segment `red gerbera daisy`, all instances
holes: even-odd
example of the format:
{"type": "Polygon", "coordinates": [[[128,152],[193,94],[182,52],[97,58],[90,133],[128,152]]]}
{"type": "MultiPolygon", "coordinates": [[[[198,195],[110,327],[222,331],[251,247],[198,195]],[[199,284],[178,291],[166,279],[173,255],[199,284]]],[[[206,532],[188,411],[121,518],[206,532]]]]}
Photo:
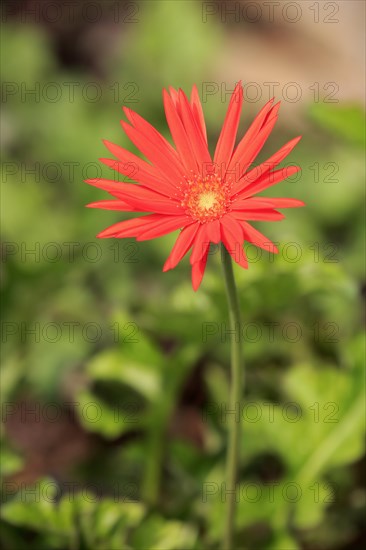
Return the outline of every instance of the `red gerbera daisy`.
{"type": "Polygon", "coordinates": [[[137,212],[149,212],[150,214],[117,223],[100,233],[99,238],[120,238],[135,237],[139,241],[160,237],[178,229],[182,229],[164,266],[164,271],[174,268],[191,248],[192,281],[194,290],[198,289],[204,273],[210,243],[222,242],[236,262],[246,269],[248,264],[243,247],[244,240],[272,252],[277,252],[276,246],[248,222],[257,220],[274,221],[284,219],[278,208],[303,206],[304,202],[290,198],[276,198],[254,197],[254,195],[296,173],[301,168],[294,166],[275,170],[276,166],[289,154],[300,139],[300,136],[290,141],[264,163],[255,168],[249,169],[271,132],[278,117],[279,103],[273,105],[273,98],[263,107],[235,149],[235,143],[243,99],[243,90],[240,81],[233,92],[216,148],[213,161],[209,153],[204,117],[196,86],[193,87],[190,102],[182,90],[163,90],[165,112],[175,148],[151,125],[139,115],[128,108],[123,108],[129,123],[122,121],[122,127],[129,138],[146,157],[149,163],[117,145],[104,141],[107,148],[118,159],[99,159],[107,166],[135,180],[139,185],[104,179],[87,180],[88,183],[107,191],[116,199],[90,203],[88,207],[137,212]]]}

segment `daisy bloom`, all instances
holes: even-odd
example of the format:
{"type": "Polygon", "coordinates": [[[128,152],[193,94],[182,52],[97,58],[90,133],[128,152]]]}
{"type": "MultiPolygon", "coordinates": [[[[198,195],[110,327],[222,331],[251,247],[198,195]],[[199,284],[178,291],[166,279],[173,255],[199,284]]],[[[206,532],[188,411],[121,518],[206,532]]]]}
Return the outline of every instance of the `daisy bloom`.
{"type": "Polygon", "coordinates": [[[128,137],[148,160],[143,160],[127,150],[107,141],[103,142],[116,159],[100,159],[105,165],[137,182],[129,183],[100,178],[86,181],[105,190],[115,199],[90,203],[88,207],[143,213],[147,214],[117,223],[98,234],[100,238],[135,238],[140,241],[156,238],[181,229],[173,248],[164,266],[163,271],[173,269],[191,249],[192,282],[194,290],[198,289],[204,273],[210,244],[222,242],[236,263],[247,269],[248,263],[243,246],[246,241],[274,253],[278,251],[271,241],[251,225],[252,221],[276,221],[285,218],[277,209],[303,206],[304,202],[291,198],[268,198],[255,195],[301,170],[297,165],[276,169],[277,165],[288,155],[301,138],[291,140],[265,162],[254,168],[251,165],[267,140],[278,118],[279,103],[275,104],[273,98],[263,107],[239,143],[235,145],[243,99],[243,89],[240,81],[232,94],[222,129],[212,159],[208,147],[206,127],[201,104],[196,86],[193,86],[190,101],[183,91],[170,88],[162,92],[167,122],[174,142],[174,147],[147,121],[129,108],[123,107],[128,122],[121,121],[122,127],[128,137]]]}

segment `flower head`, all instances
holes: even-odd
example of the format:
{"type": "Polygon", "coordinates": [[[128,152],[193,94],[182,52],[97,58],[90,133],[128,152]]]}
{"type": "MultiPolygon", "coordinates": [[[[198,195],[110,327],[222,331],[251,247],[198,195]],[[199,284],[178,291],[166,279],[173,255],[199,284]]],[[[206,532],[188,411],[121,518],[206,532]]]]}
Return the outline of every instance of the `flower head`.
{"type": "Polygon", "coordinates": [[[256,197],[258,193],[301,170],[297,165],[275,170],[276,166],[288,155],[301,138],[291,140],[265,162],[252,169],[251,165],[267,140],[278,118],[279,103],[273,105],[273,98],[263,107],[240,142],[235,146],[243,98],[243,90],[240,81],[233,92],[214,155],[212,160],[208,149],[206,127],[197,87],[193,87],[190,101],[182,90],[177,91],[172,88],[163,91],[165,113],[175,147],[170,144],[154,127],[132,110],[123,108],[129,123],[121,121],[123,129],[129,138],[148,160],[144,160],[117,145],[104,141],[105,145],[116,159],[100,159],[104,164],[137,182],[136,184],[104,179],[87,180],[88,183],[106,190],[115,199],[90,203],[89,207],[144,213],[149,213],[113,225],[100,233],[99,238],[121,238],[134,237],[139,241],[156,238],[182,229],[164,266],[164,271],[174,268],[191,248],[192,281],[195,291],[200,286],[205,269],[210,243],[222,242],[236,262],[246,269],[248,265],[243,246],[245,240],[271,252],[277,252],[275,245],[248,222],[257,220],[274,221],[285,218],[277,209],[304,206],[303,202],[295,199],[256,197]]]}

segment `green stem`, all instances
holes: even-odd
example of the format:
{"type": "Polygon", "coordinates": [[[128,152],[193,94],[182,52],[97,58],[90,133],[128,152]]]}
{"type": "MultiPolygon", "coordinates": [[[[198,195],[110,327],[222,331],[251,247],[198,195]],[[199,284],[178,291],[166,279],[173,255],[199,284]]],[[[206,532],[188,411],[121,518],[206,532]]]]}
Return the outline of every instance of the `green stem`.
{"type": "Polygon", "coordinates": [[[162,464],[164,452],[165,436],[165,419],[162,412],[166,412],[163,407],[159,407],[155,412],[151,419],[151,424],[149,428],[147,448],[145,472],[142,488],[142,492],[143,500],[148,507],[155,508],[159,503],[160,486],[161,482],[162,464]]]}
{"type": "MultiPolygon", "coordinates": [[[[222,259],[223,269],[228,301],[231,334],[231,374],[230,397],[230,411],[235,411],[240,407],[243,390],[243,371],[244,367],[242,357],[240,337],[240,310],[234,277],[231,257],[223,244],[222,247],[222,259]]],[[[236,486],[237,478],[240,432],[241,425],[237,418],[237,415],[232,412],[229,416],[229,428],[227,458],[226,484],[227,496],[227,503],[223,544],[223,550],[232,550],[233,535],[236,503],[236,486]]]]}

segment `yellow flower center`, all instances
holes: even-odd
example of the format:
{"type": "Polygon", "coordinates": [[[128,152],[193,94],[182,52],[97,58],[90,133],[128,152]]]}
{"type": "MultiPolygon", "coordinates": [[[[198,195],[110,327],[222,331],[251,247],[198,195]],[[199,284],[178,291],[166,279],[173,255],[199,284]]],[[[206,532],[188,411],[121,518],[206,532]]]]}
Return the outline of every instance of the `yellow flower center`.
{"type": "Polygon", "coordinates": [[[192,218],[203,223],[215,220],[220,218],[228,211],[230,204],[230,186],[227,182],[223,183],[220,177],[216,174],[212,174],[204,177],[197,175],[186,181],[183,187],[183,199],[181,204],[192,218]]]}
{"type": "Polygon", "coordinates": [[[212,191],[208,191],[210,192],[205,192],[200,195],[198,199],[198,203],[200,208],[203,210],[208,210],[214,206],[217,201],[217,195],[212,191]]]}

